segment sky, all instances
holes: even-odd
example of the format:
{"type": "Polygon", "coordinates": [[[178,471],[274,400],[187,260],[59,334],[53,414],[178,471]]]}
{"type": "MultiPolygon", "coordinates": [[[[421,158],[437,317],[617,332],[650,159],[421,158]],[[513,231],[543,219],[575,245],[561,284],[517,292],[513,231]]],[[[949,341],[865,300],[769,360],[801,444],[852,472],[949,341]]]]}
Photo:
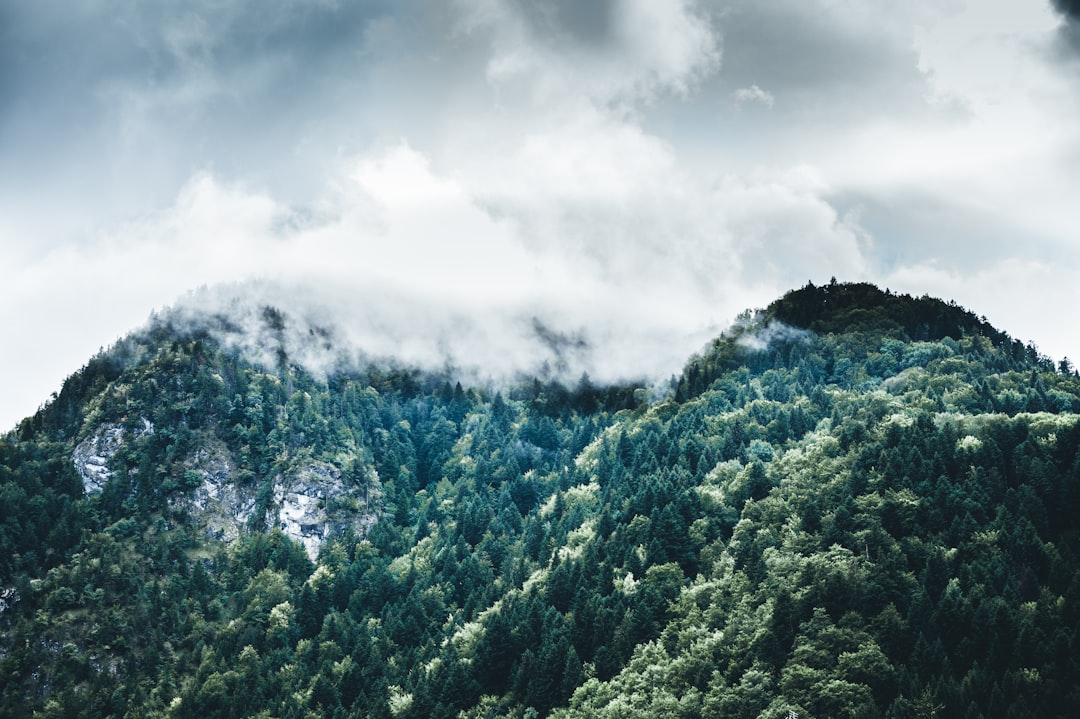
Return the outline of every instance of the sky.
{"type": "Polygon", "coordinates": [[[601,380],[668,376],[745,309],[762,306],[806,282],[869,281],[896,291],[952,299],[1055,359],[1080,356],[1080,196],[1080,6],[1075,0],[767,0],[451,0],[447,1],[225,0],[0,0],[0,377],[0,428],[30,414],[89,358],[166,306],[248,295],[279,304],[289,314],[333,321],[342,339],[368,352],[506,371],[545,362],[601,380]]]}

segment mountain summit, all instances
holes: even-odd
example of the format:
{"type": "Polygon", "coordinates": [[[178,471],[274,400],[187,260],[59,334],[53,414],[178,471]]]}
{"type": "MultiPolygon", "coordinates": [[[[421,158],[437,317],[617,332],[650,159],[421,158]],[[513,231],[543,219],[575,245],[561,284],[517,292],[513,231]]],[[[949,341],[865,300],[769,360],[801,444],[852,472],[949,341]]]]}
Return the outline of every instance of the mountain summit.
{"type": "Polygon", "coordinates": [[[73,374],[55,399],[0,440],[0,715],[14,717],[651,717],[798,717],[1069,716],[1080,701],[1080,525],[1080,377],[955,304],[836,282],[794,290],[764,309],[745,313],[665,387],[522,378],[495,383],[369,358],[311,365],[337,346],[333,331],[268,305],[247,313],[245,326],[218,316],[165,313],[73,374]]]}

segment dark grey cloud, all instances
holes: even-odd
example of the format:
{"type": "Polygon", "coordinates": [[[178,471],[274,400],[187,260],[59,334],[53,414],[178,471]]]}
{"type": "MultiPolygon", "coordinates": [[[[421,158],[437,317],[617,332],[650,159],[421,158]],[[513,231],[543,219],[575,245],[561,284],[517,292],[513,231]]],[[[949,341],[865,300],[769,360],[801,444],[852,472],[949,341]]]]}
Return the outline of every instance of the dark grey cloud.
{"type": "Polygon", "coordinates": [[[890,16],[897,12],[883,7],[859,11],[857,7],[841,4],[787,1],[765,3],[737,0],[726,4],[717,21],[723,33],[723,67],[715,82],[726,92],[757,85],[776,99],[772,111],[805,118],[851,122],[855,117],[927,114],[928,78],[919,68],[918,57],[913,45],[912,27],[890,16]]]}
{"type": "Polygon", "coordinates": [[[1064,16],[1073,21],[1080,21],[1080,0],[1051,0],[1051,3],[1056,10],[1064,16]]]}
{"type": "Polygon", "coordinates": [[[566,39],[588,46],[602,46],[612,41],[613,25],[617,16],[616,0],[599,0],[584,2],[577,0],[543,0],[536,2],[522,0],[515,4],[537,34],[566,39]]]}
{"type": "MultiPolygon", "coordinates": [[[[224,3],[199,0],[182,4],[121,2],[72,3],[43,0],[37,3],[5,4],[5,59],[26,63],[16,75],[43,92],[64,91],[90,79],[89,93],[106,83],[171,83],[202,69],[231,75],[237,68],[272,57],[292,57],[298,69],[320,70],[325,60],[338,57],[344,47],[361,51],[359,34],[372,19],[396,14],[397,4],[372,0],[352,3],[311,3],[294,0],[244,1],[224,3]]],[[[294,78],[280,78],[287,84],[295,84],[294,78]]]]}
{"type": "Polygon", "coordinates": [[[1080,0],[1050,0],[1050,6],[1062,17],[1062,22],[1057,31],[1058,50],[1061,56],[1070,61],[1080,57],[1080,0]]]}
{"type": "MultiPolygon", "coordinates": [[[[436,56],[451,31],[449,10],[386,2],[314,3],[285,0],[254,2],[129,3],[116,0],[102,3],[4,3],[3,41],[0,45],[0,138],[7,160],[0,169],[0,192],[17,199],[30,188],[48,186],[75,199],[68,208],[64,235],[97,221],[126,217],[146,206],[166,204],[192,172],[209,168],[224,177],[243,179],[301,202],[323,192],[328,166],[342,153],[364,150],[380,133],[379,114],[366,99],[375,96],[417,118],[428,118],[443,86],[439,59],[414,50],[429,47],[436,56]],[[418,104],[404,108],[393,98],[409,80],[386,67],[413,63],[411,95],[418,104]]],[[[40,214],[44,209],[25,202],[26,212],[40,214]]]]}

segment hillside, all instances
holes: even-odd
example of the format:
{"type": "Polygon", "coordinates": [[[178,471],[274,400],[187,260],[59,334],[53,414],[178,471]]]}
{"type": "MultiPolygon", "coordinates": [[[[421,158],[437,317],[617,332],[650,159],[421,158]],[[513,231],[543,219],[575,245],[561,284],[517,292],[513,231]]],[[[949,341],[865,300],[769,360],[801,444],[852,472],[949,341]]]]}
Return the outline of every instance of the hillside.
{"type": "Polygon", "coordinates": [[[955,304],[884,292],[868,284],[833,284],[796,290],[739,322],[690,361],[664,397],[643,386],[597,387],[584,377],[573,387],[530,379],[499,387],[463,385],[457,378],[379,362],[318,374],[303,368],[279,340],[291,320],[287,312],[263,308],[264,335],[258,361],[228,342],[228,322],[173,323],[167,315],[93,359],[43,409],[0,440],[0,715],[7,717],[678,717],[1026,717],[1072,717],[1080,703],[1080,422],[1080,377],[955,304]]]}

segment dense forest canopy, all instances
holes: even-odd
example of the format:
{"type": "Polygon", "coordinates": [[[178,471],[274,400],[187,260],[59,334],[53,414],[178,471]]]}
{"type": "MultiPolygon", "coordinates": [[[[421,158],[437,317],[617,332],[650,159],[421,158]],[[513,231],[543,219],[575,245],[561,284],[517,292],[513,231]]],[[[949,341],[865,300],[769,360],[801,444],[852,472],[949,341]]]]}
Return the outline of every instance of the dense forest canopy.
{"type": "MultiPolygon", "coordinates": [[[[215,333],[171,327],[167,315],[88,362],[43,409],[0,440],[0,715],[14,717],[657,717],[1053,717],[1073,716],[1080,705],[1080,523],[1080,380],[1068,360],[1056,364],[955,304],[836,282],[794,290],[763,310],[751,312],[689,362],[664,397],[640,385],[596,387],[585,377],[573,387],[528,379],[500,388],[464,386],[453,378],[380,363],[361,369],[315,376],[279,352],[270,367],[226,349],[215,333]]],[[[287,314],[267,309],[267,323],[287,322],[287,314]]]]}

